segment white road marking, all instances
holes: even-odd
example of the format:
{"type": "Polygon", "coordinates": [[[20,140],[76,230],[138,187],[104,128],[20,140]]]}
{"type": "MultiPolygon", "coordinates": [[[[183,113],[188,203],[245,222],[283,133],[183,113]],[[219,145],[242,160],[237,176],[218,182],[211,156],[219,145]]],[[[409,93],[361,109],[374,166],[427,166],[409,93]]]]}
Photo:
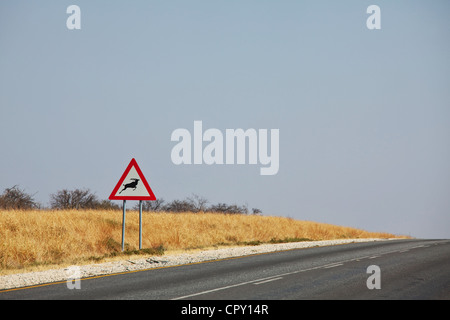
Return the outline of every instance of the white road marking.
{"type": "Polygon", "coordinates": [[[364,257],[360,257],[349,260],[350,261],[360,261],[360,260],[369,258],[369,256],[362,256],[364,257]]]}
{"type": "Polygon", "coordinates": [[[276,277],[278,278],[274,278],[259,282],[253,283],[256,285],[257,285],[269,282],[279,280],[283,278],[281,277],[276,277]]]}
{"type": "Polygon", "coordinates": [[[171,300],[179,300],[192,297],[223,290],[240,286],[248,284],[261,284],[267,282],[278,280],[285,276],[317,269],[325,269],[340,266],[347,262],[358,261],[369,258],[370,259],[376,258],[386,254],[409,251],[412,248],[410,248],[399,251],[394,251],[384,252],[383,254],[372,256],[364,256],[334,263],[300,270],[295,271],[282,274],[254,280],[243,282],[228,286],[220,287],[191,294],[174,298],[171,300]]]}
{"type": "Polygon", "coordinates": [[[183,296],[177,297],[170,300],[179,300],[196,296],[214,292],[223,290],[244,285],[249,284],[256,284],[265,282],[269,282],[265,280],[271,280],[269,281],[281,279],[283,276],[290,275],[302,272],[318,269],[323,268],[329,266],[336,266],[341,265],[346,261],[342,261],[341,264],[337,263],[329,265],[326,265],[299,270],[269,277],[253,280],[222,287],[220,287],[204,291],[183,296]]]}
{"type": "Polygon", "coordinates": [[[343,264],[344,263],[340,263],[338,264],[334,264],[322,267],[324,268],[328,269],[326,268],[331,268],[339,266],[342,266],[343,264]]]}
{"type": "Polygon", "coordinates": [[[200,295],[208,293],[214,292],[231,288],[241,286],[247,284],[253,283],[256,281],[261,281],[265,279],[272,278],[274,277],[267,277],[269,278],[264,278],[256,280],[253,280],[236,284],[222,287],[217,288],[200,292],[175,298],[171,299],[174,300],[179,300],[183,299],[200,295]]]}

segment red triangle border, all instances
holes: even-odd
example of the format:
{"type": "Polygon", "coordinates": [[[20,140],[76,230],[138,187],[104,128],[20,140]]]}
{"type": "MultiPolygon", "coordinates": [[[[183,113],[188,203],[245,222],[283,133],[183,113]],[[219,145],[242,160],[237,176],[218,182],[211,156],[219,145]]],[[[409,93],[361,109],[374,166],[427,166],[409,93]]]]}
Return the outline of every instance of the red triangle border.
{"type": "Polygon", "coordinates": [[[157,199],[156,198],[145,177],[139,167],[135,159],[133,158],[125,170],[114,189],[109,197],[109,200],[148,200],[152,201],[157,199]],[[149,194],[149,196],[122,196],[116,195],[123,182],[127,176],[132,167],[136,167],[135,168],[142,182],[149,194]]]}

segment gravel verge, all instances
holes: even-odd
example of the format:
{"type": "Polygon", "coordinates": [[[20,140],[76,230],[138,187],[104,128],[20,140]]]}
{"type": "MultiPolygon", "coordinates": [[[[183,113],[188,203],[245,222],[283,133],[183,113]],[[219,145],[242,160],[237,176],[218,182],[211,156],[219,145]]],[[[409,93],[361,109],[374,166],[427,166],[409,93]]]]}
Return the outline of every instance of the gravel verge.
{"type": "MultiPolygon", "coordinates": [[[[301,248],[305,248],[363,242],[392,240],[390,239],[344,239],[340,240],[309,241],[273,244],[264,244],[253,246],[247,246],[205,250],[193,253],[168,254],[161,256],[150,256],[133,260],[125,260],[86,265],[82,265],[78,267],[80,277],[83,278],[109,274],[133,271],[156,268],[182,265],[242,256],[301,248]]],[[[73,270],[71,266],[68,268],[54,269],[42,271],[0,276],[0,290],[16,288],[41,284],[63,281],[67,281],[68,277],[73,276],[73,270]]]]}

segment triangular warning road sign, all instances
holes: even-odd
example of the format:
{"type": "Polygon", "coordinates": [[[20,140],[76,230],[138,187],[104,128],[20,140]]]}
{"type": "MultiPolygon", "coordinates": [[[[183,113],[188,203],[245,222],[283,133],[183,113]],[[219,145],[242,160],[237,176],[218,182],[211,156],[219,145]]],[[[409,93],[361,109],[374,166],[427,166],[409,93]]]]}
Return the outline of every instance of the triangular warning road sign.
{"type": "Polygon", "coordinates": [[[157,200],[142,172],[139,167],[134,157],[129,164],[109,197],[110,200],[157,200]]]}

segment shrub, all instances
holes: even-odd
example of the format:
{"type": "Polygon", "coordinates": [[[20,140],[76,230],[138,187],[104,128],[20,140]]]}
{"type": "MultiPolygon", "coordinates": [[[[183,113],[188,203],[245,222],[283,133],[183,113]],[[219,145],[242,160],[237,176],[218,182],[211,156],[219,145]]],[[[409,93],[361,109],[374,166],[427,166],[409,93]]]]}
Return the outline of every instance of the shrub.
{"type": "Polygon", "coordinates": [[[40,207],[33,198],[33,195],[28,194],[23,190],[21,190],[17,185],[10,188],[6,188],[3,193],[0,197],[0,209],[20,209],[24,210],[35,209],[40,207]]]}
{"type": "Polygon", "coordinates": [[[50,194],[50,205],[52,209],[92,209],[96,207],[99,203],[95,194],[91,193],[90,189],[86,189],[82,190],[80,189],[71,190],[63,189],[54,194],[50,194]]]}

